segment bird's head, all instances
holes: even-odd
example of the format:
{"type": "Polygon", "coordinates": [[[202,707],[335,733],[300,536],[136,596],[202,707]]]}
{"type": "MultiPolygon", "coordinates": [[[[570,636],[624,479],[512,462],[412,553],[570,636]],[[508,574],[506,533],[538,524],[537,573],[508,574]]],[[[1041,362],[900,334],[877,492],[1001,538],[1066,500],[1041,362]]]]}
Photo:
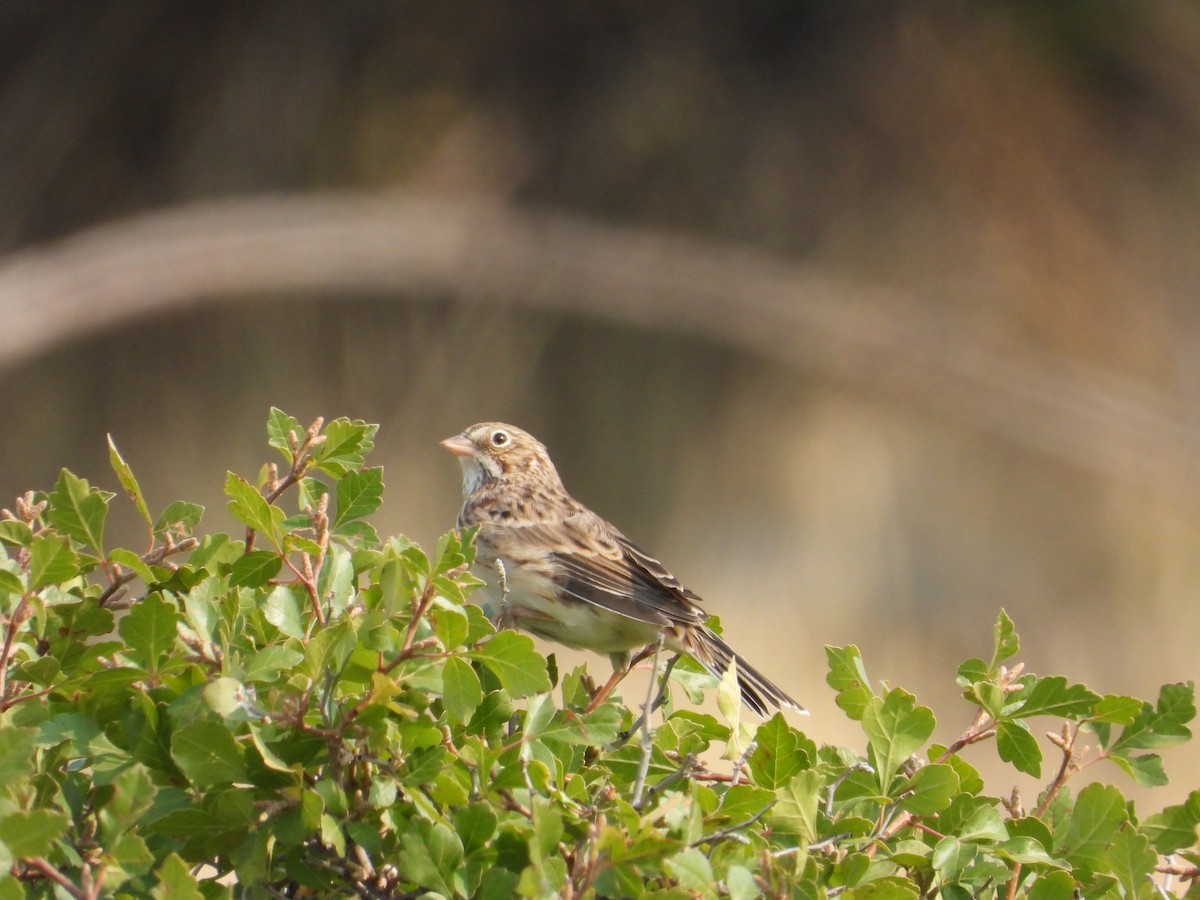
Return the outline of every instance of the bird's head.
{"type": "Polygon", "coordinates": [[[442,441],[441,445],[459,458],[463,471],[464,496],[468,496],[483,486],[499,481],[527,479],[555,484],[559,484],[559,477],[544,445],[527,432],[513,426],[501,423],[489,422],[473,425],[460,434],[442,441]]]}

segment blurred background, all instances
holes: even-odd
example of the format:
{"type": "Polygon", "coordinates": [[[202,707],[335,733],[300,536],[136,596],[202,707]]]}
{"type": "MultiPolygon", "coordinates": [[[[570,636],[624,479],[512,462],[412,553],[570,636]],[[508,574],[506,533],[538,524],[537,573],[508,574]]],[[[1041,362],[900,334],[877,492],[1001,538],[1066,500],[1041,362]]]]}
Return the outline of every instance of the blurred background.
{"type": "MultiPolygon", "coordinates": [[[[824,685],[824,644],[859,644],[872,677],[911,689],[940,714],[939,737],[950,741],[971,719],[952,682],[963,657],[988,654],[999,607],[1015,618],[1030,670],[1065,674],[1100,691],[1153,697],[1159,684],[1198,676],[1200,537],[1200,5],[1138,2],[607,4],[324,3],[17,0],[0,5],[0,499],[52,485],[61,466],[115,491],[103,434],[111,431],[156,508],[181,497],[208,504],[208,528],[231,528],[220,489],[226,469],[251,474],[269,458],[263,423],[272,404],[304,420],[342,415],[381,423],[375,462],[385,465],[388,492],[376,526],[429,543],[455,521],[459,468],[436,443],[479,419],[519,423],[547,443],[570,490],[664,559],[723,618],[730,641],[815,713],[798,724],[818,740],[863,743],[824,685]]],[[[1152,803],[1178,802],[1200,777],[1200,750],[1165,750],[1172,785],[1152,803]]],[[[109,536],[140,542],[133,513],[120,507],[109,536]]],[[[1125,785],[1124,774],[1100,765],[1087,773],[1125,785]]]]}

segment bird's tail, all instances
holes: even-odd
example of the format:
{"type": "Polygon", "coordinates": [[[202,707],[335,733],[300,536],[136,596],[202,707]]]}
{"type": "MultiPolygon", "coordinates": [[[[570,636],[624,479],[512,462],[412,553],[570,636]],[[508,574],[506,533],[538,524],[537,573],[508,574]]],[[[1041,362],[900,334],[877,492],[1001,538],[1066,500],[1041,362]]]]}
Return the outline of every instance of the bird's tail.
{"type": "Polygon", "coordinates": [[[780,708],[787,707],[807,715],[807,710],[733,651],[720,637],[707,628],[693,628],[687,630],[685,640],[686,650],[712,674],[720,679],[736,660],[737,675],[741,696],[744,702],[759,715],[765,717],[768,713],[768,704],[780,708]]]}

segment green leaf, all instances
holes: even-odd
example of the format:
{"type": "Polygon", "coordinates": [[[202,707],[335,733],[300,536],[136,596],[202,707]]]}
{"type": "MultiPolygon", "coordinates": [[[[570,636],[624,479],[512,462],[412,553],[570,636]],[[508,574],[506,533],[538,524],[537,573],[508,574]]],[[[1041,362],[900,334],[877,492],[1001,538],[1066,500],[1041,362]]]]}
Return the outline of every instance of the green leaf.
{"type": "Polygon", "coordinates": [[[180,728],[171,738],[171,755],[180,769],[195,786],[203,788],[221,784],[243,783],[248,780],[241,750],[228,729],[223,725],[213,721],[202,721],[180,728]]]}
{"type": "Polygon", "coordinates": [[[459,893],[454,887],[454,874],[463,856],[463,846],[457,834],[442,823],[432,823],[420,818],[413,818],[401,839],[399,865],[405,879],[449,897],[455,896],[459,893]]]}
{"type": "Polygon", "coordinates": [[[0,839],[16,859],[47,856],[51,854],[54,842],[65,833],[70,823],[68,817],[57,811],[48,809],[34,809],[12,812],[0,819],[0,839]]]}
{"type": "Polygon", "coordinates": [[[306,429],[302,428],[298,420],[275,407],[271,407],[267,422],[268,444],[281,452],[290,465],[294,460],[289,435],[294,435],[297,445],[303,443],[306,433],[306,429]]]}
{"type": "Polygon", "coordinates": [[[1166,807],[1159,813],[1153,814],[1146,819],[1142,829],[1147,835],[1158,852],[1166,855],[1191,846],[1197,839],[1197,829],[1200,825],[1200,789],[1190,793],[1184,803],[1166,807]]]}
{"type": "Polygon", "coordinates": [[[899,766],[924,745],[933,733],[935,721],[932,711],[926,707],[916,705],[914,696],[899,688],[889,691],[884,698],[872,697],[863,713],[862,724],[874,754],[879,787],[886,793],[899,766]]]}
{"type": "Polygon", "coordinates": [[[443,701],[448,715],[455,721],[461,724],[467,723],[483,699],[483,692],[478,676],[469,664],[460,657],[451,656],[445,660],[443,671],[443,701]]]}
{"type": "Polygon", "coordinates": [[[773,717],[759,726],[755,740],[756,746],[748,761],[753,779],[759,786],[773,790],[784,784],[799,771],[812,767],[816,760],[816,746],[797,730],[788,725],[782,714],[776,713],[773,717]]]}
{"type": "Polygon", "coordinates": [[[33,532],[28,524],[15,520],[2,520],[0,524],[0,543],[20,547],[27,547],[31,544],[33,537],[33,532]]]}
{"type": "Polygon", "coordinates": [[[917,900],[920,896],[918,888],[906,879],[895,876],[876,879],[849,889],[839,896],[848,900],[917,900]]]}
{"type": "Polygon", "coordinates": [[[675,879],[679,887],[694,897],[713,898],[717,897],[714,874],[710,861],[700,849],[693,847],[676,854],[665,861],[666,869],[675,879]]]}
{"type": "Polygon", "coordinates": [[[227,718],[242,709],[247,696],[245,687],[235,678],[224,676],[218,678],[206,685],[202,693],[207,706],[223,718],[227,718]]]}
{"type": "Polygon", "coordinates": [[[324,431],[325,441],[314,452],[314,463],[319,469],[336,478],[345,477],[349,472],[359,469],[364,465],[365,455],[373,449],[374,443],[373,439],[378,429],[378,425],[369,425],[361,420],[351,421],[345,418],[339,418],[329,422],[324,431]]]}
{"type": "Polygon", "coordinates": [[[989,669],[995,671],[999,665],[1019,652],[1020,646],[1019,637],[1016,633],[1014,623],[1002,608],[997,618],[994,628],[994,650],[989,669]]]}
{"type": "Polygon", "coordinates": [[[376,467],[351,472],[338,482],[336,488],[336,518],[333,524],[334,531],[353,520],[362,518],[376,511],[381,506],[383,490],[383,467],[376,467]]]}
{"type": "Polygon", "coordinates": [[[1151,849],[1149,839],[1136,831],[1132,826],[1127,826],[1118,831],[1114,840],[1105,853],[1107,864],[1107,872],[1115,876],[1124,889],[1125,897],[1138,897],[1149,883],[1150,877],[1158,861],[1158,854],[1151,849]]]}
{"type": "Polygon", "coordinates": [[[902,793],[901,808],[920,816],[934,815],[949,806],[950,802],[960,789],[960,780],[953,767],[947,764],[930,764],[917,770],[902,793]]]}
{"type": "Polygon", "coordinates": [[[793,776],[786,784],[777,791],[777,802],[768,814],[768,821],[775,827],[800,836],[807,841],[813,840],[816,834],[817,810],[820,790],[823,785],[823,778],[817,770],[810,769],[793,776]]]}
{"type": "Polygon", "coordinates": [[[1075,896],[1076,885],[1074,877],[1069,873],[1061,871],[1054,871],[1044,874],[1040,874],[1028,890],[1027,896],[1028,900],[1072,900],[1075,896]]]}
{"type": "Polygon", "coordinates": [[[274,682],[282,671],[294,669],[304,661],[304,655],[300,651],[279,645],[268,645],[253,655],[247,662],[244,668],[243,677],[247,682],[274,682]]]}
{"type": "Polygon", "coordinates": [[[282,538],[279,528],[285,517],[283,511],[269,504],[254,486],[236,474],[228,471],[225,484],[224,492],[230,499],[228,506],[235,518],[255,531],[260,533],[278,549],[282,538]]]}
{"type": "Polygon", "coordinates": [[[47,533],[34,538],[30,550],[29,575],[31,590],[37,590],[50,585],[60,585],[79,575],[79,562],[77,554],[70,546],[67,540],[53,533],[47,533]]]}
{"type": "Polygon", "coordinates": [[[109,562],[122,566],[143,580],[147,585],[154,584],[157,580],[149,566],[143,561],[139,555],[132,551],[124,548],[117,548],[109,552],[108,556],[109,562]]]}
{"type": "Polygon", "coordinates": [[[551,690],[551,683],[547,672],[545,659],[536,651],[533,640],[529,636],[508,630],[497,633],[468,654],[473,659],[480,661],[494,674],[506,691],[514,697],[523,697],[551,690]]]}
{"type": "Polygon", "coordinates": [[[279,553],[274,551],[261,551],[255,550],[243,555],[233,563],[230,573],[230,584],[234,586],[257,588],[265,585],[278,574],[282,567],[283,561],[279,553]]]}
{"type": "Polygon", "coordinates": [[[1,727],[0,732],[0,787],[16,784],[32,775],[35,769],[34,749],[38,740],[39,730],[34,728],[1,727]]]}
{"type": "Polygon", "coordinates": [[[25,586],[19,576],[13,572],[6,569],[0,569],[0,591],[19,596],[25,594],[25,586]]]}
{"type": "Polygon", "coordinates": [[[996,853],[1000,856],[1011,861],[1025,865],[1042,865],[1060,869],[1068,868],[1067,863],[1063,860],[1051,857],[1041,842],[1031,837],[1025,836],[1017,836],[1001,843],[996,849],[996,853]]]}
{"type": "Polygon", "coordinates": [[[153,526],[153,520],[132,470],[123,458],[117,448],[111,434],[107,434],[110,464],[123,488],[134,504],[137,510],[148,525],[153,526]]]}
{"type": "Polygon", "coordinates": [[[1104,696],[1095,706],[1092,716],[1093,721],[1124,725],[1128,725],[1133,723],[1142,709],[1143,701],[1133,697],[1109,694],[1104,696]]]}
{"type": "Polygon", "coordinates": [[[825,648],[829,666],[829,673],[826,680],[830,687],[837,691],[836,703],[851,719],[860,720],[873,696],[858,647],[851,645],[841,648],[827,645],[825,648]]]}
{"type": "Polygon", "coordinates": [[[455,830],[462,842],[465,853],[469,854],[476,850],[483,848],[495,833],[498,821],[497,814],[491,807],[484,803],[476,802],[457,811],[454,816],[455,830]]]}
{"type": "Polygon", "coordinates": [[[169,504],[160,516],[154,527],[154,533],[160,535],[169,529],[178,529],[188,533],[199,523],[205,510],[203,506],[198,504],[180,501],[176,501],[169,504]]]}
{"type": "Polygon", "coordinates": [[[1186,724],[1195,717],[1194,682],[1164,685],[1160,690],[1157,706],[1153,707],[1148,703],[1144,703],[1141,712],[1134,722],[1124,728],[1117,740],[1109,749],[1113,752],[1134,749],[1154,749],[1172,746],[1185,742],[1192,735],[1186,724]]]}
{"type": "Polygon", "coordinates": [[[177,633],[176,622],[178,614],[174,606],[157,593],[153,593],[135,605],[125,617],[121,619],[118,629],[129,648],[136,653],[143,666],[152,671],[157,671],[161,657],[173,646],[177,633]]]}
{"type": "Polygon", "coordinates": [[[1160,756],[1153,754],[1134,755],[1122,752],[1118,752],[1109,755],[1109,759],[1116,764],[1139,784],[1148,787],[1154,787],[1166,785],[1169,780],[1160,756]]]}
{"type": "Polygon", "coordinates": [[[1120,791],[1112,786],[1092,783],[1079,792],[1062,837],[1057,834],[1055,852],[1065,857],[1072,865],[1093,872],[1104,871],[1106,848],[1115,838],[1118,831],[1126,821],[1126,801],[1120,791]]]}
{"type": "Polygon", "coordinates": [[[157,883],[152,892],[152,896],[158,900],[204,900],[204,895],[201,891],[198,883],[191,873],[191,866],[184,861],[174,852],[168,854],[162,864],[156,871],[157,883]]]}
{"type": "Polygon", "coordinates": [[[299,604],[291,588],[285,585],[278,585],[268,596],[263,607],[263,617],[289,638],[304,639],[306,635],[304,626],[301,619],[299,604]]]}
{"type": "Polygon", "coordinates": [[[1024,701],[1014,715],[1024,718],[1040,715],[1049,715],[1072,719],[1090,715],[1101,697],[1081,684],[1068,685],[1066,678],[1061,676],[1051,676],[1040,679],[1028,690],[1019,695],[1016,699],[1024,701]]]}
{"type": "Polygon", "coordinates": [[[79,478],[64,467],[54,490],[49,497],[50,504],[47,516],[52,527],[103,554],[103,532],[108,509],[108,501],[114,494],[91,488],[87,481],[79,478]]]}
{"type": "Polygon", "coordinates": [[[1003,721],[997,725],[997,749],[1001,759],[1012,764],[1018,771],[1031,775],[1036,778],[1041,776],[1042,751],[1033,735],[1021,722],[1003,721]]]}

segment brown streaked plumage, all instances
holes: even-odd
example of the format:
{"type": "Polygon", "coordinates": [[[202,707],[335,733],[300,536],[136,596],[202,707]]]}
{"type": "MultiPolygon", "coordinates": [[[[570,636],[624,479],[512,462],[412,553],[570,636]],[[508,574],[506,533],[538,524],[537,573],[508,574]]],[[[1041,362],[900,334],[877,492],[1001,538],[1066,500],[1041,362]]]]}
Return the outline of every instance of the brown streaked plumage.
{"type": "Polygon", "coordinates": [[[459,528],[478,526],[476,570],[488,585],[481,590],[498,625],[513,626],[570,647],[610,654],[617,673],[601,695],[611,689],[628,668],[631,651],[656,643],[661,632],[667,649],[689,655],[719,678],[735,660],[742,698],[759,715],[767,714],[768,704],[805,712],[801,706],[743,659],[706,625],[699,597],[682,585],[661,563],[637,547],[617,529],[568,494],[544,446],[530,434],[504,423],[479,423],[441,444],[460,459],[463,471],[463,502],[458,519],[459,528]]]}

